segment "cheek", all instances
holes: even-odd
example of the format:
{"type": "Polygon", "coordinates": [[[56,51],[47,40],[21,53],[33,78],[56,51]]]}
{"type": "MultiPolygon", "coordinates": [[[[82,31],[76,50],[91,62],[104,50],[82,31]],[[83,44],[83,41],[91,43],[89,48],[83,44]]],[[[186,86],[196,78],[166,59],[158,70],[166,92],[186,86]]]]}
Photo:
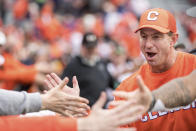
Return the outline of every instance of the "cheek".
{"type": "Polygon", "coordinates": [[[140,48],[143,53],[145,45],[144,42],[141,41],[140,44],[140,48]]]}
{"type": "Polygon", "coordinates": [[[162,57],[167,56],[168,56],[170,49],[170,45],[167,45],[167,43],[161,43],[163,44],[159,44],[161,45],[157,47],[158,51],[159,51],[162,57]]]}

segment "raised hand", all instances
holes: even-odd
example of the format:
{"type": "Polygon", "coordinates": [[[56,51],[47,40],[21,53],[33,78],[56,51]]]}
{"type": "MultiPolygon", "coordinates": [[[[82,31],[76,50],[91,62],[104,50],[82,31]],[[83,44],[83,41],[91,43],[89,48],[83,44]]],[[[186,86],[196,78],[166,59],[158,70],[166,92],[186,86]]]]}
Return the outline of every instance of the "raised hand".
{"type": "Polygon", "coordinates": [[[113,94],[115,96],[122,99],[123,100],[118,101],[114,101],[110,102],[110,105],[113,106],[117,106],[121,104],[126,102],[128,100],[136,100],[136,103],[139,105],[143,106],[145,109],[145,111],[148,111],[152,102],[153,98],[152,94],[150,90],[148,88],[144,83],[141,77],[139,76],[136,77],[136,78],[139,86],[140,87],[135,90],[131,92],[118,91],[114,91],[113,94]]]}
{"type": "MultiPolygon", "coordinates": [[[[51,73],[51,74],[46,75],[46,79],[45,82],[48,88],[50,89],[55,87],[59,85],[62,81],[55,73],[51,73]]],[[[65,93],[67,93],[75,96],[79,96],[80,92],[79,86],[78,83],[76,76],[75,76],[72,78],[73,88],[69,87],[70,86],[65,85],[63,89],[65,93]]],[[[67,79],[67,84],[69,80],[66,76],[65,79],[67,79]]]]}
{"type": "Polygon", "coordinates": [[[87,115],[87,111],[91,108],[87,105],[89,101],[87,99],[80,97],[79,96],[79,88],[76,77],[73,78],[73,87],[75,88],[71,88],[66,85],[68,82],[68,78],[64,78],[63,82],[56,74],[51,74],[47,76],[46,85],[51,89],[42,95],[42,109],[46,109],[54,111],[63,115],[72,117],[77,116],[85,116],[87,115]],[[77,114],[79,115],[76,115],[77,114]]]}
{"type": "Polygon", "coordinates": [[[92,110],[89,116],[85,118],[82,118],[78,119],[78,131],[84,131],[82,130],[89,131],[132,131],[136,129],[134,128],[120,128],[120,126],[126,125],[131,123],[134,122],[139,119],[144,112],[145,112],[143,106],[139,105],[136,105],[134,100],[130,100],[120,105],[115,108],[111,109],[103,109],[104,104],[106,100],[106,94],[104,93],[102,93],[98,101],[93,105],[92,110]]]}

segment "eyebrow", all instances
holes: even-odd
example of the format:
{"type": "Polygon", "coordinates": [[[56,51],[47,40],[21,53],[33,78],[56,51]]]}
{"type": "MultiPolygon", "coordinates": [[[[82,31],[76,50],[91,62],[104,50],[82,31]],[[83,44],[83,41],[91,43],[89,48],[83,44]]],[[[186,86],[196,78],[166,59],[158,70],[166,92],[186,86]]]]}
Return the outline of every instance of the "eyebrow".
{"type": "MultiPolygon", "coordinates": [[[[159,32],[154,32],[156,33],[151,34],[151,36],[154,35],[163,35],[163,34],[159,32]]],[[[147,35],[147,33],[146,33],[142,31],[141,30],[140,34],[147,35]]]]}
{"type": "Polygon", "coordinates": [[[162,33],[158,32],[155,33],[151,35],[164,35],[162,33]]]}

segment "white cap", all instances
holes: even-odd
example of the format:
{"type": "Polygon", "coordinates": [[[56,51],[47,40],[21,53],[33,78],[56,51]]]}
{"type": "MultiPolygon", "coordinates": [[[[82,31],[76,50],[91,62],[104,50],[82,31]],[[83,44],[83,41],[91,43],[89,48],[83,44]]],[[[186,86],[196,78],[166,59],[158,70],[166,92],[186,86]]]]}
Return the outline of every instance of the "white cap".
{"type": "Polygon", "coordinates": [[[187,8],[186,14],[192,17],[196,17],[196,6],[193,7],[188,9],[187,8]]]}
{"type": "Polygon", "coordinates": [[[5,34],[4,33],[0,31],[0,45],[2,45],[6,44],[7,40],[5,34]]]}

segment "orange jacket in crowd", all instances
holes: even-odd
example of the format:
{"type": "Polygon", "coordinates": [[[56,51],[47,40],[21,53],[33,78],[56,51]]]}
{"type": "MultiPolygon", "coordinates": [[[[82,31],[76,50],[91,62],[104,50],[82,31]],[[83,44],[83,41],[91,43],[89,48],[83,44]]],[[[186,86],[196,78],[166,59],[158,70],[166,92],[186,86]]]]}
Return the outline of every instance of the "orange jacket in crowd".
{"type": "Polygon", "coordinates": [[[4,116],[0,117],[0,129],[3,131],[77,131],[77,123],[76,119],[62,117],[52,116],[33,117],[28,117],[10,116],[4,116]]]}
{"type": "Polygon", "coordinates": [[[5,60],[5,62],[1,65],[0,66],[0,80],[1,84],[0,88],[11,90],[14,89],[15,85],[18,83],[33,83],[37,72],[36,68],[33,66],[27,66],[23,64],[14,58],[14,57],[7,53],[4,53],[3,56],[5,60]]]}
{"type": "Polygon", "coordinates": [[[26,15],[28,11],[28,0],[16,0],[16,1],[13,6],[13,14],[16,19],[23,19],[26,15]]]}
{"type": "MultiPolygon", "coordinates": [[[[180,52],[179,51],[175,62],[173,66],[168,70],[164,72],[160,73],[152,73],[151,70],[150,66],[147,64],[142,65],[140,69],[135,73],[120,84],[117,90],[125,91],[129,92],[139,87],[138,86],[136,78],[137,75],[141,75],[142,79],[143,79],[145,84],[149,87],[150,90],[154,90],[158,88],[165,83],[175,78],[185,76],[192,72],[196,67],[196,56],[189,54],[180,52]]],[[[183,109],[177,109],[172,111],[166,112],[149,112],[142,117],[141,121],[137,122],[130,126],[134,126],[136,127],[138,131],[191,131],[196,130],[196,125],[195,121],[196,115],[196,109],[195,102],[194,102],[183,109]]],[[[116,98],[117,101],[120,98],[116,98]]]]}
{"type": "Polygon", "coordinates": [[[141,52],[140,48],[140,44],[138,35],[133,32],[137,26],[138,21],[135,15],[131,13],[125,13],[124,15],[123,13],[122,19],[116,26],[113,32],[112,33],[114,39],[124,46],[127,51],[127,55],[131,58],[133,59],[139,57],[141,52]]]}

